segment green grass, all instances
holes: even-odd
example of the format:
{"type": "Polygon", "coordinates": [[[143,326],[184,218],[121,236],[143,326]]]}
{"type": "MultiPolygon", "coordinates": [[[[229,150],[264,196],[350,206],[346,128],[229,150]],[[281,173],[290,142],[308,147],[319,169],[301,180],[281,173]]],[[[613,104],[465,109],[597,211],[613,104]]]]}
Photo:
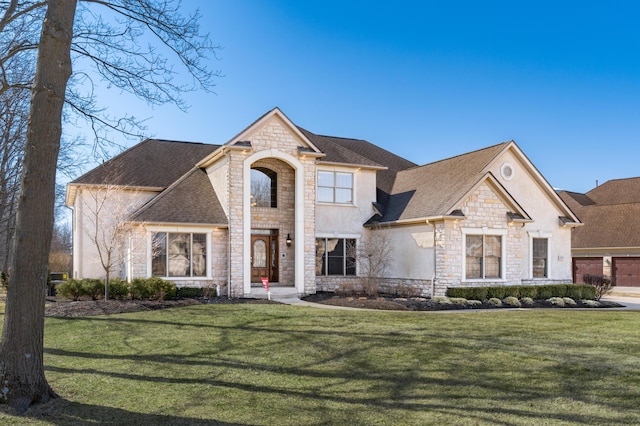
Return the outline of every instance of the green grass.
{"type": "Polygon", "coordinates": [[[0,424],[102,425],[211,424],[255,425],[500,424],[640,424],[640,314],[634,312],[554,310],[437,313],[340,311],[276,305],[204,305],[168,310],[110,316],[46,320],[45,361],[48,380],[62,398],[31,410],[26,418],[11,416],[6,408],[0,408],[0,424]]]}

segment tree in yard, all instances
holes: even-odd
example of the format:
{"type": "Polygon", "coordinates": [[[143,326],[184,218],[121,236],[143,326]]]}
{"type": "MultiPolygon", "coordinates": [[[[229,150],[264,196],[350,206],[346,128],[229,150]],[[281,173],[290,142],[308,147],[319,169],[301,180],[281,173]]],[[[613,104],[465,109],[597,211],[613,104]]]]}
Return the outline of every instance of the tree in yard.
{"type": "MultiPolygon", "coordinates": [[[[186,89],[175,82],[176,72],[154,46],[141,48],[138,44],[146,30],[179,59],[180,63],[194,79],[194,86],[209,89],[212,85],[212,75],[203,62],[212,49],[207,36],[199,35],[198,14],[184,18],[180,13],[180,2],[168,0],[65,0],[36,1],[0,0],[0,34],[7,43],[0,51],[0,93],[11,88],[30,88],[31,96],[17,209],[15,233],[0,351],[0,402],[7,403],[23,414],[32,404],[45,401],[56,396],[45,379],[43,363],[44,295],[48,272],[48,257],[53,229],[56,168],[61,142],[63,109],[86,119],[98,130],[105,127],[127,131],[126,124],[136,124],[130,116],[121,120],[110,118],[103,109],[98,108],[93,95],[91,75],[98,76],[110,85],[137,95],[152,104],[171,102],[184,108],[179,95],[186,89]],[[9,64],[20,56],[32,60],[33,72],[30,78],[14,81],[9,64]],[[77,69],[93,70],[72,73],[72,62],[77,69]]],[[[96,133],[97,142],[104,141],[96,133]]]]}
{"type": "Polygon", "coordinates": [[[368,238],[355,246],[348,248],[349,257],[358,265],[358,275],[362,277],[363,285],[363,292],[367,295],[377,295],[380,290],[380,279],[384,277],[387,270],[393,263],[393,246],[388,234],[378,228],[374,228],[368,238]]]}
{"type": "MultiPolygon", "coordinates": [[[[132,228],[128,222],[129,214],[148,199],[135,191],[127,190],[117,185],[105,185],[98,187],[83,189],[78,196],[80,200],[79,207],[82,211],[82,230],[91,243],[91,248],[95,249],[99,263],[105,274],[105,300],[109,300],[109,283],[113,273],[117,272],[117,268],[123,264],[128,253],[135,253],[140,247],[136,246],[133,238],[129,238],[132,232],[132,228]]],[[[143,244],[140,240],[135,240],[139,244],[143,244]]],[[[137,224],[143,228],[143,224],[137,224]]]]}

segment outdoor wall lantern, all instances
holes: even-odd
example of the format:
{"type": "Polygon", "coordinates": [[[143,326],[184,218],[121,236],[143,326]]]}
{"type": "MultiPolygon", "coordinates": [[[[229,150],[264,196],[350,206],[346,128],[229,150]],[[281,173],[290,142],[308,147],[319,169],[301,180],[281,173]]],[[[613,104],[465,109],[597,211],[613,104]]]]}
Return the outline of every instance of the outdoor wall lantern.
{"type": "Polygon", "coordinates": [[[291,236],[290,238],[290,234],[287,234],[286,241],[287,248],[288,247],[290,247],[292,243],[291,236]]]}

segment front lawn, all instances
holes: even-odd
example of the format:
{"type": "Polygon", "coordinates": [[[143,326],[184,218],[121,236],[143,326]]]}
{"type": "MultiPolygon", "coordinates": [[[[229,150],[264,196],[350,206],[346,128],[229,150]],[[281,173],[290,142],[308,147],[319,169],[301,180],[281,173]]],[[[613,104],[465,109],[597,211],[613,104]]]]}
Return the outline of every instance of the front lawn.
{"type": "Polygon", "coordinates": [[[95,317],[46,318],[45,357],[48,379],[62,399],[30,411],[29,418],[9,416],[6,407],[0,408],[0,424],[179,425],[183,424],[290,425],[346,424],[351,425],[400,424],[640,424],[640,314],[635,312],[595,311],[516,310],[444,313],[341,311],[279,305],[200,305],[156,311],[95,317]]]}

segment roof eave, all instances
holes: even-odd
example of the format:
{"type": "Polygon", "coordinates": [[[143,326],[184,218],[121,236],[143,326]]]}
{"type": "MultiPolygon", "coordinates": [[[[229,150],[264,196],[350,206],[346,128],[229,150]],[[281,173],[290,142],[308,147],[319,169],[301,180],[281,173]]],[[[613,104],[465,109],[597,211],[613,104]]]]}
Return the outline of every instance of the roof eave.
{"type": "Polygon", "coordinates": [[[385,166],[378,166],[358,164],[346,163],[335,162],[323,161],[319,161],[318,164],[325,166],[346,167],[364,169],[372,170],[376,170],[380,171],[389,169],[385,166]]]}

